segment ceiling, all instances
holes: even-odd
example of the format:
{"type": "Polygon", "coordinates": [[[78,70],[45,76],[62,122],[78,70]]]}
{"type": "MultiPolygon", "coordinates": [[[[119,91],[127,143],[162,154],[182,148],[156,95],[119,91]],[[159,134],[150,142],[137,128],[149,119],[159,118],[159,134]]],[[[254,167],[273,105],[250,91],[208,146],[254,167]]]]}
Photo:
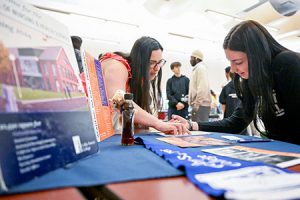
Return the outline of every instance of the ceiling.
{"type": "MultiPolygon", "coordinates": [[[[300,12],[294,13],[299,8],[300,0],[214,0],[25,0],[47,14],[52,16],[67,26],[71,35],[77,35],[83,38],[83,48],[96,57],[101,53],[109,51],[120,51],[129,52],[132,45],[136,39],[144,35],[152,36],[160,41],[164,48],[164,58],[168,61],[166,66],[169,66],[171,62],[180,61],[184,67],[182,69],[182,73],[188,76],[192,71],[189,61],[190,53],[196,49],[200,49],[204,54],[204,60],[206,63],[210,77],[211,88],[216,92],[221,89],[221,86],[224,79],[224,68],[229,64],[225,57],[222,47],[222,42],[231,27],[243,20],[252,19],[262,23],[278,41],[288,48],[300,52],[300,12]],[[279,14],[274,8],[275,8],[284,14],[279,14]]],[[[163,84],[173,74],[168,67],[163,67],[163,84]]]]}
{"type": "MultiPolygon", "coordinates": [[[[134,40],[141,34],[164,36],[170,38],[175,38],[180,41],[195,40],[206,42],[222,42],[223,38],[231,27],[242,20],[249,19],[255,20],[265,25],[272,34],[284,44],[295,50],[300,51],[300,12],[294,13],[300,6],[300,0],[249,0],[245,1],[235,0],[142,0],[53,0],[26,0],[31,4],[58,18],[69,26],[71,34],[77,34],[89,39],[109,42],[121,45],[123,40],[134,40]],[[92,30],[87,32],[88,28],[80,29],[79,26],[84,27],[90,26],[92,30]],[[282,14],[291,15],[292,12],[293,16],[285,16],[282,14]],[[274,7],[282,13],[281,15],[274,7]]],[[[174,45],[170,50],[179,51],[174,45]]]]}

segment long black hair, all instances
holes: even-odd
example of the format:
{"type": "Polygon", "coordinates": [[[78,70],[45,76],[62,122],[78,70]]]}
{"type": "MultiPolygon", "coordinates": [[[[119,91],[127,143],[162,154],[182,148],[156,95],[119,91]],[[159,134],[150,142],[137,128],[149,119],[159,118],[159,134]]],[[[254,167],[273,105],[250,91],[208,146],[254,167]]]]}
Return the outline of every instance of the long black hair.
{"type": "Polygon", "coordinates": [[[239,98],[241,99],[246,117],[254,118],[255,127],[259,130],[257,124],[257,115],[264,121],[270,121],[269,113],[275,114],[275,110],[274,101],[272,96],[273,84],[272,61],[275,56],[281,52],[287,49],[278,43],[264,27],[255,21],[249,20],[248,21],[244,21],[232,28],[224,40],[223,47],[225,49],[244,52],[247,56],[248,60],[248,79],[243,79],[237,74],[235,74],[234,81],[236,91],[239,98]]]}
{"type": "Polygon", "coordinates": [[[150,60],[151,55],[153,50],[159,50],[163,51],[163,47],[161,45],[156,39],[149,37],[143,36],[135,42],[127,59],[131,67],[132,77],[129,82],[131,92],[134,94],[134,101],[142,108],[148,112],[152,112],[150,110],[151,97],[150,99],[150,87],[154,88],[153,89],[154,97],[156,101],[155,105],[157,104],[159,110],[162,104],[161,85],[162,73],[162,69],[159,70],[158,75],[155,79],[151,81],[149,80],[150,60]]]}

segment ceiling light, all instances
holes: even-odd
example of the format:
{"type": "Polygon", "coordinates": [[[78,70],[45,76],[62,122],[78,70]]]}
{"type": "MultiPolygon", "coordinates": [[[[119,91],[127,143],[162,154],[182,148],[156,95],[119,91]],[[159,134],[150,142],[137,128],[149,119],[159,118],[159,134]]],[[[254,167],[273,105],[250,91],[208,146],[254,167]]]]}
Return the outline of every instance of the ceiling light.
{"type": "Polygon", "coordinates": [[[194,37],[192,36],[184,35],[176,33],[169,32],[168,34],[174,36],[180,37],[188,39],[194,39],[194,37]]]}
{"type": "Polygon", "coordinates": [[[89,40],[96,41],[103,43],[113,44],[117,45],[121,43],[118,41],[104,39],[98,38],[89,37],[83,36],[81,38],[89,40]]]}
{"type": "Polygon", "coordinates": [[[300,34],[300,30],[293,30],[295,31],[291,31],[280,35],[276,36],[277,39],[283,39],[288,37],[295,36],[299,34],[300,34]]]}
{"type": "Polygon", "coordinates": [[[179,54],[188,55],[188,53],[181,51],[176,50],[166,49],[165,51],[166,53],[179,54]]]}
{"type": "MultiPolygon", "coordinates": [[[[217,11],[208,9],[206,10],[205,11],[205,12],[215,15],[224,17],[229,18],[232,20],[235,20],[239,22],[245,21],[247,19],[243,19],[239,17],[232,15],[231,15],[217,11]]],[[[267,30],[275,32],[279,31],[279,29],[272,26],[267,25],[263,25],[267,30]]]]}
{"type": "Polygon", "coordinates": [[[250,12],[251,11],[265,3],[269,1],[267,0],[258,0],[254,2],[253,2],[251,6],[245,9],[239,13],[238,14],[250,12]]]}
{"type": "Polygon", "coordinates": [[[279,29],[272,26],[266,25],[262,25],[269,31],[278,32],[279,30],[279,29]]]}
{"type": "Polygon", "coordinates": [[[68,15],[71,14],[70,12],[58,9],[51,8],[47,7],[37,6],[39,5],[32,5],[35,7],[39,9],[48,11],[53,12],[55,12],[68,15]]]}
{"type": "Polygon", "coordinates": [[[84,14],[70,11],[68,11],[57,9],[46,7],[36,5],[32,5],[35,7],[39,9],[45,10],[48,11],[55,12],[63,14],[72,15],[76,15],[91,18],[107,22],[109,22],[121,24],[131,26],[138,28],[139,28],[139,25],[126,22],[115,20],[110,19],[102,18],[96,16],[84,14]]]}
{"type": "Polygon", "coordinates": [[[209,9],[206,9],[205,12],[211,14],[215,15],[215,16],[224,18],[224,17],[230,20],[235,20],[240,22],[245,20],[243,19],[242,19],[236,16],[232,15],[217,11],[209,9]]]}

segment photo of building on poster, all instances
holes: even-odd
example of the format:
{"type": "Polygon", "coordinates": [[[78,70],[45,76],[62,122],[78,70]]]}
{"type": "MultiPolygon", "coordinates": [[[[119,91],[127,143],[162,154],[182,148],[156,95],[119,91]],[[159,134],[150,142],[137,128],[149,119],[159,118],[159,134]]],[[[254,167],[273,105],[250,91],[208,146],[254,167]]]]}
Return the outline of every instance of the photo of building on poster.
{"type": "Polygon", "coordinates": [[[51,17],[37,9],[20,1],[15,1],[5,0],[0,2],[0,82],[0,113],[25,112],[45,112],[68,111],[88,111],[88,106],[79,76],[79,69],[76,60],[74,51],[68,29],[65,25],[57,21],[51,17]]]}
{"type": "Polygon", "coordinates": [[[63,47],[59,46],[47,47],[35,47],[7,48],[1,42],[1,62],[0,67],[1,71],[0,76],[0,112],[56,111],[71,110],[79,110],[87,107],[85,95],[73,68],[70,63],[63,47]]]}

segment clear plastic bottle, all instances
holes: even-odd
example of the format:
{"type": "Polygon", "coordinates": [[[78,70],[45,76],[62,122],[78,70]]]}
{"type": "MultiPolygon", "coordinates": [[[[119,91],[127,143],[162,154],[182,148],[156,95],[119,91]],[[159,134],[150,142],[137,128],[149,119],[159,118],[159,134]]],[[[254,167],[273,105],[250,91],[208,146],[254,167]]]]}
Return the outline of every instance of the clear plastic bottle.
{"type": "Polygon", "coordinates": [[[133,98],[133,94],[131,93],[126,93],[124,96],[124,104],[122,105],[123,109],[122,116],[122,129],[121,144],[126,146],[135,144],[134,143],[134,111],[133,98]]]}
{"type": "Polygon", "coordinates": [[[182,94],[182,96],[180,100],[183,102],[186,102],[187,104],[188,100],[188,95],[186,95],[182,94]]]}

